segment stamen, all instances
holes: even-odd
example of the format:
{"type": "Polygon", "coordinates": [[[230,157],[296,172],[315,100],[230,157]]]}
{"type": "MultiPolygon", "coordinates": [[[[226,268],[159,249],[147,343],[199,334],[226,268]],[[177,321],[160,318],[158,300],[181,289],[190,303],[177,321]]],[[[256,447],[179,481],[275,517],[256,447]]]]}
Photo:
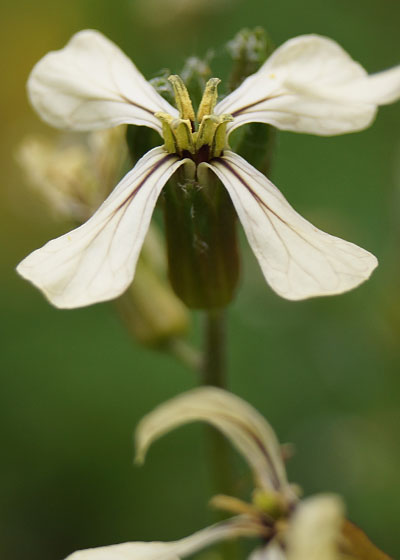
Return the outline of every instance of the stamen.
{"type": "Polygon", "coordinates": [[[174,89],[177,107],[181,116],[177,118],[163,112],[154,113],[156,117],[161,121],[162,125],[166,151],[187,157],[188,153],[193,155],[193,161],[199,162],[206,161],[221,155],[226,145],[226,124],[234,119],[229,114],[215,115],[213,113],[217,98],[217,87],[220,81],[218,78],[212,78],[207,82],[198,113],[198,130],[195,131],[194,112],[187,88],[181,78],[175,74],[168,78],[174,89]]]}
{"type": "Polygon", "coordinates": [[[204,117],[212,114],[217,101],[218,94],[217,87],[221,80],[217,78],[210,78],[207,83],[199,107],[197,115],[198,121],[200,124],[204,117]]]}
{"type": "Polygon", "coordinates": [[[208,115],[203,117],[201,121],[199,131],[196,140],[196,149],[199,150],[202,146],[206,144],[211,146],[213,142],[214,135],[217,127],[220,121],[219,117],[212,115],[208,115]]]}
{"type": "Polygon", "coordinates": [[[177,153],[177,144],[173,133],[171,128],[171,124],[173,120],[174,120],[172,116],[167,113],[157,112],[154,116],[161,121],[162,125],[164,144],[165,148],[168,153],[177,153]]]}
{"type": "Polygon", "coordinates": [[[184,120],[188,120],[193,124],[195,120],[195,115],[190,97],[187,89],[182,79],[177,75],[171,75],[168,79],[172,85],[174,92],[175,97],[176,105],[180,113],[180,118],[184,120]]]}
{"type": "Polygon", "coordinates": [[[174,119],[171,124],[172,130],[174,134],[178,148],[180,152],[186,150],[194,154],[195,150],[191,128],[191,124],[190,120],[174,119]]]}
{"type": "Polygon", "coordinates": [[[219,117],[219,124],[216,129],[214,136],[212,148],[212,157],[219,157],[223,151],[226,146],[227,142],[226,137],[226,130],[228,122],[233,122],[233,117],[228,114],[224,114],[219,117]]]}

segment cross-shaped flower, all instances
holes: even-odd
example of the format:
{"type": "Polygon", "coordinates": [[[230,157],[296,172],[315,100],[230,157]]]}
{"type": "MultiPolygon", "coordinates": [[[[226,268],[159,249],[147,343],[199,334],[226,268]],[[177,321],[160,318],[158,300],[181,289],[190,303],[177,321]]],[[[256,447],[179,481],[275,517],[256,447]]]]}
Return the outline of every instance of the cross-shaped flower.
{"type": "Polygon", "coordinates": [[[54,305],[63,308],[73,308],[115,298],[125,290],[133,279],[136,263],[158,197],[167,180],[183,165],[187,177],[200,182],[208,169],[215,173],[227,190],[268,283],[281,296],[291,300],[342,293],[355,287],[368,278],[378,262],[374,256],[358,246],[320,231],[297,213],[274,185],[228,146],[228,135],[238,127],[251,122],[263,122],[281,129],[323,135],[339,134],[360,130],[370,125],[379,105],[393,102],[400,97],[400,66],[371,76],[334,41],[315,35],[300,36],[287,42],[277,49],[258,71],[247,79],[232,93],[217,104],[217,78],[210,79],[196,115],[182,80],[177,75],[170,78],[175,94],[177,110],[162,98],[118,47],[97,31],[88,30],[76,33],[64,49],[47,54],[34,68],[28,82],[29,95],[33,106],[45,121],[56,127],[84,131],[111,127],[124,123],[151,127],[163,137],[164,145],[150,150],[121,181],[97,211],[84,225],[48,243],[25,258],[18,266],[18,272],[38,287],[54,305]]]}
{"type": "Polygon", "coordinates": [[[323,494],[300,500],[294,487],[288,483],[280,446],[273,430],[266,420],[252,407],[241,399],[221,389],[206,387],[187,392],[159,406],[142,420],[136,431],[137,461],[142,462],[151,444],[157,439],[171,430],[184,424],[198,420],[208,422],[224,434],[242,455],[252,470],[255,489],[250,503],[228,496],[215,496],[211,501],[213,505],[234,514],[231,518],[175,542],[132,542],[78,551],[69,556],[66,560],[178,560],[186,557],[201,549],[219,541],[245,536],[258,538],[261,544],[251,555],[249,560],[384,560],[390,560],[386,554],[377,549],[363,532],[344,518],[344,504],[338,496],[323,494]]]}

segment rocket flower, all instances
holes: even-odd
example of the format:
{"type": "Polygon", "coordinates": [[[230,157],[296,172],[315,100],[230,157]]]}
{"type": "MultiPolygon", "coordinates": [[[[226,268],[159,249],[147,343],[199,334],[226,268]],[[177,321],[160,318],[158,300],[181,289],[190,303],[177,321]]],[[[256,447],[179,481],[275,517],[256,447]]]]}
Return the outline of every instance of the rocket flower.
{"type": "Polygon", "coordinates": [[[250,122],[267,123],[280,129],[323,135],[341,134],[364,129],[373,121],[378,105],[392,103],[400,97],[400,66],[370,76],[335,41],[316,35],[305,35],[287,41],[270,56],[261,68],[224,99],[217,102],[218,78],[208,80],[198,111],[194,111],[187,89],[179,76],[170,76],[176,100],[176,108],[163,99],[117,46],[96,30],[78,32],[62,50],[47,54],[34,68],[27,83],[31,103],[44,121],[57,128],[85,131],[109,128],[123,123],[150,127],[160,134],[164,143],[146,153],[123,179],[88,221],[76,229],[51,241],[25,258],[18,266],[17,271],[41,290],[52,304],[61,308],[75,308],[114,298],[126,290],[133,278],[137,261],[156,202],[165,184],[180,169],[187,182],[199,188],[206,184],[210,173],[215,174],[227,191],[267,282],[276,293],[290,301],[345,292],[366,280],[377,265],[377,259],[365,249],[319,230],[296,212],[272,183],[241,157],[230,150],[228,142],[230,132],[250,122]]]}
{"type": "Polygon", "coordinates": [[[203,387],[185,393],[162,404],[142,419],[136,431],[137,462],[142,463],[149,448],[154,441],[174,428],[195,421],[207,422],[224,434],[246,461],[253,474],[254,488],[251,501],[246,502],[232,496],[218,495],[210,500],[213,506],[229,512],[234,516],[182,539],[172,542],[130,542],[78,551],[69,556],[66,560],[179,560],[215,543],[229,539],[244,537],[259,539],[248,560],[390,560],[388,556],[377,548],[360,529],[344,518],[344,503],[337,495],[321,494],[300,500],[297,487],[288,482],[280,445],[273,430],[266,420],[250,405],[238,397],[223,390],[211,387],[203,387]]]}

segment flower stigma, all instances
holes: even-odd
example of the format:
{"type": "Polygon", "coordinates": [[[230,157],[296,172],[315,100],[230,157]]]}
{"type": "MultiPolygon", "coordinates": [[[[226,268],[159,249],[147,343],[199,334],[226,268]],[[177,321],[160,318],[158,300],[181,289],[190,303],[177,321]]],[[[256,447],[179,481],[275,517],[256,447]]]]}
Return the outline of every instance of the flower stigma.
{"type": "Polygon", "coordinates": [[[171,75],[168,79],[172,85],[174,92],[176,106],[180,114],[178,119],[165,112],[158,112],[154,114],[162,123],[164,146],[168,153],[177,154],[183,158],[191,158],[197,165],[221,156],[226,145],[226,128],[228,123],[233,121],[233,117],[229,114],[217,115],[213,114],[218,95],[217,88],[220,81],[217,77],[208,80],[196,115],[187,89],[182,79],[177,75],[171,75]]]}

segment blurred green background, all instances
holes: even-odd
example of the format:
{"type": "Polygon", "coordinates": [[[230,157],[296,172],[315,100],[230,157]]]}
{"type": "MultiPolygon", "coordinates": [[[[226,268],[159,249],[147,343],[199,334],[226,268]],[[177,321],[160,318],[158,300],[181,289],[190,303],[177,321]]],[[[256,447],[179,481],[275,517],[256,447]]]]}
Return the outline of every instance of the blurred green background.
{"type": "MultiPolygon", "coordinates": [[[[26,1],[4,3],[1,16],[0,53],[5,73],[0,91],[2,188],[0,194],[1,283],[1,368],[0,557],[15,560],[58,560],[75,549],[130,540],[176,539],[208,524],[211,516],[205,502],[211,495],[202,428],[192,425],[162,439],[151,452],[144,468],[133,467],[132,431],[138,420],[156,404],[196,384],[196,377],[172,359],[134,344],[108,303],[70,312],[53,309],[34,288],[15,275],[14,266],[27,253],[67,229],[55,221],[27,187],[14,157],[17,144],[26,133],[49,131],[28,106],[24,83],[33,64],[49,50],[60,48],[77,29],[97,28],[121,46],[148,78],[164,66],[178,72],[188,55],[203,55],[211,48],[221,55],[223,46],[242,26],[264,25],[278,45],[293,36],[309,32],[332,36],[372,73],[400,62],[400,3],[396,0],[219,0],[209,1],[93,0],[26,1]]],[[[400,514],[399,375],[400,295],[400,104],[382,108],[373,127],[362,133],[332,138],[280,133],[272,178],[296,209],[319,227],[365,247],[377,255],[381,263],[371,280],[355,291],[342,296],[294,303],[280,299],[266,286],[254,257],[243,242],[243,273],[238,298],[229,311],[230,381],[232,390],[256,406],[270,420],[281,440],[293,442],[298,450],[288,466],[291,480],[300,483],[307,494],[322,491],[337,492],[345,496],[350,518],[365,529],[375,542],[396,558],[400,553],[398,522],[400,514]]],[[[199,339],[200,314],[195,315],[194,338],[199,339]]]]}

